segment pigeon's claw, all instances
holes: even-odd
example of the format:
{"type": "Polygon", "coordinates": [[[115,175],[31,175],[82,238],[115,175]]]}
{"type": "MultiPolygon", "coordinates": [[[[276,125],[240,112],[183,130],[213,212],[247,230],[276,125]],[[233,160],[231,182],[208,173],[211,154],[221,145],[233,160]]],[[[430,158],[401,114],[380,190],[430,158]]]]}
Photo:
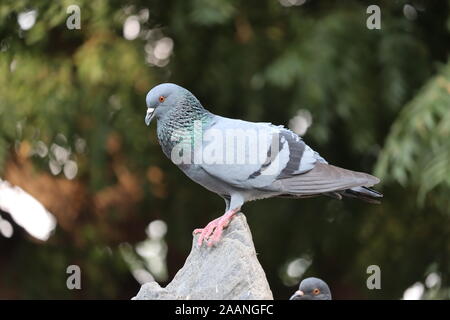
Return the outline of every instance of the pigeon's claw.
{"type": "Polygon", "coordinates": [[[220,217],[208,223],[207,226],[203,228],[199,228],[194,230],[194,234],[199,233],[201,233],[197,241],[199,246],[201,246],[203,242],[204,239],[208,239],[211,234],[217,226],[219,221],[221,217],[220,217]]]}
{"type": "Polygon", "coordinates": [[[201,233],[198,239],[198,245],[201,246],[204,240],[209,242],[206,243],[209,247],[219,242],[223,233],[223,229],[227,227],[233,217],[241,208],[236,208],[238,209],[233,209],[228,211],[222,216],[210,222],[205,228],[199,229],[195,229],[193,234],[201,233]]]}

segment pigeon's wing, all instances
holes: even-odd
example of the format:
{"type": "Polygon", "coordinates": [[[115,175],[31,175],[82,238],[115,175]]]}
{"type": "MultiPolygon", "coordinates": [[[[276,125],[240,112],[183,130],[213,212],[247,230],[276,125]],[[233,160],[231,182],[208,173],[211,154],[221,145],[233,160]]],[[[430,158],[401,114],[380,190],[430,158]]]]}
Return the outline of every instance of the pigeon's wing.
{"type": "MultiPolygon", "coordinates": [[[[200,167],[210,175],[232,186],[243,189],[247,188],[252,189],[270,185],[286,166],[289,161],[289,151],[286,138],[279,135],[281,128],[267,123],[256,123],[215,116],[215,120],[212,126],[205,130],[203,137],[203,161],[200,167]]],[[[298,144],[298,148],[304,148],[298,144]]],[[[299,149],[298,154],[303,151],[299,149]]]]}
{"type": "MultiPolygon", "coordinates": [[[[258,189],[262,191],[277,192],[281,194],[302,195],[311,195],[358,187],[368,187],[380,182],[377,178],[367,174],[348,170],[330,165],[316,152],[309,147],[298,135],[280,126],[275,126],[268,123],[255,123],[224,118],[221,117],[211,129],[221,132],[223,136],[227,136],[226,131],[235,130],[243,130],[245,137],[251,139],[257,135],[257,154],[248,148],[243,149],[236,146],[224,149],[223,159],[231,158],[230,153],[234,156],[241,156],[242,164],[236,161],[222,164],[202,164],[202,168],[209,174],[225,183],[241,189],[258,189]],[[249,132],[247,136],[245,132],[249,132]]],[[[248,147],[255,147],[255,143],[249,143],[248,147]]]]}
{"type": "MultiPolygon", "coordinates": [[[[379,183],[379,179],[368,174],[345,169],[331,165],[323,158],[296,135],[288,130],[282,128],[282,134],[286,136],[290,134],[295,135],[298,139],[294,138],[288,139],[289,156],[289,160],[287,164],[276,178],[271,185],[266,186],[267,189],[280,191],[284,194],[288,194],[298,196],[307,196],[325,193],[340,198],[339,194],[333,194],[333,192],[362,187],[369,187],[379,183]]],[[[366,193],[363,189],[354,189],[358,194],[362,193],[366,193]]],[[[371,194],[370,189],[367,194],[371,194]]],[[[341,194],[346,196],[348,194],[341,194]]]]}

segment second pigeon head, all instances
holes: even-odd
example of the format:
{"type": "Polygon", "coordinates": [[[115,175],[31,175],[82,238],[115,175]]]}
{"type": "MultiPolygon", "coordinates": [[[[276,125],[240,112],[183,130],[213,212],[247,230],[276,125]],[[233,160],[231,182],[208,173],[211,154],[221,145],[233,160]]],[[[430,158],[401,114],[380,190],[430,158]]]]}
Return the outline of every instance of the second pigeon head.
{"type": "Polygon", "coordinates": [[[332,300],[331,292],[327,284],[323,280],[313,277],[304,279],[299,286],[299,290],[295,292],[293,296],[291,296],[290,300],[332,300]]]}

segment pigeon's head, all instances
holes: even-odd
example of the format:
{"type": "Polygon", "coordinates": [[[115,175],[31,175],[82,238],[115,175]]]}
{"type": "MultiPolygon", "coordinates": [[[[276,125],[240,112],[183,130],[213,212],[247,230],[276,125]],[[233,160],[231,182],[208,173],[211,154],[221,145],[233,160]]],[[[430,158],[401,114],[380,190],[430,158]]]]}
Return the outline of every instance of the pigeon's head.
{"type": "Polygon", "coordinates": [[[330,300],[332,299],[330,290],[327,284],[322,280],[314,277],[310,277],[305,279],[300,283],[299,288],[289,300],[330,300]]]}
{"type": "Polygon", "coordinates": [[[158,119],[165,115],[170,109],[186,99],[187,96],[193,96],[190,92],[182,87],[172,83],[164,83],[156,86],[151,89],[148,93],[146,97],[147,113],[146,112],[145,122],[148,126],[153,118],[155,117],[158,119]]]}

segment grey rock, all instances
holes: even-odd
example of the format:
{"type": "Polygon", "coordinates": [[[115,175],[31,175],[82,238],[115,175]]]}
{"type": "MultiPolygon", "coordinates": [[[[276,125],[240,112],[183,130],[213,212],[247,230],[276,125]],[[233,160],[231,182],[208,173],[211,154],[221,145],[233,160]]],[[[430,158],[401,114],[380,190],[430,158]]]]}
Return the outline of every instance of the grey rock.
{"type": "Polygon", "coordinates": [[[138,293],[133,299],[138,300],[168,299],[181,300],[197,299],[202,300],[214,299],[221,300],[246,300],[259,299],[263,300],[274,299],[266,278],[265,273],[258,261],[255,250],[250,230],[245,217],[242,213],[238,213],[232,220],[229,226],[224,230],[223,237],[214,247],[198,246],[197,241],[198,235],[194,235],[192,249],[184,265],[178,272],[168,286],[162,289],[156,281],[144,284],[138,293]]]}

